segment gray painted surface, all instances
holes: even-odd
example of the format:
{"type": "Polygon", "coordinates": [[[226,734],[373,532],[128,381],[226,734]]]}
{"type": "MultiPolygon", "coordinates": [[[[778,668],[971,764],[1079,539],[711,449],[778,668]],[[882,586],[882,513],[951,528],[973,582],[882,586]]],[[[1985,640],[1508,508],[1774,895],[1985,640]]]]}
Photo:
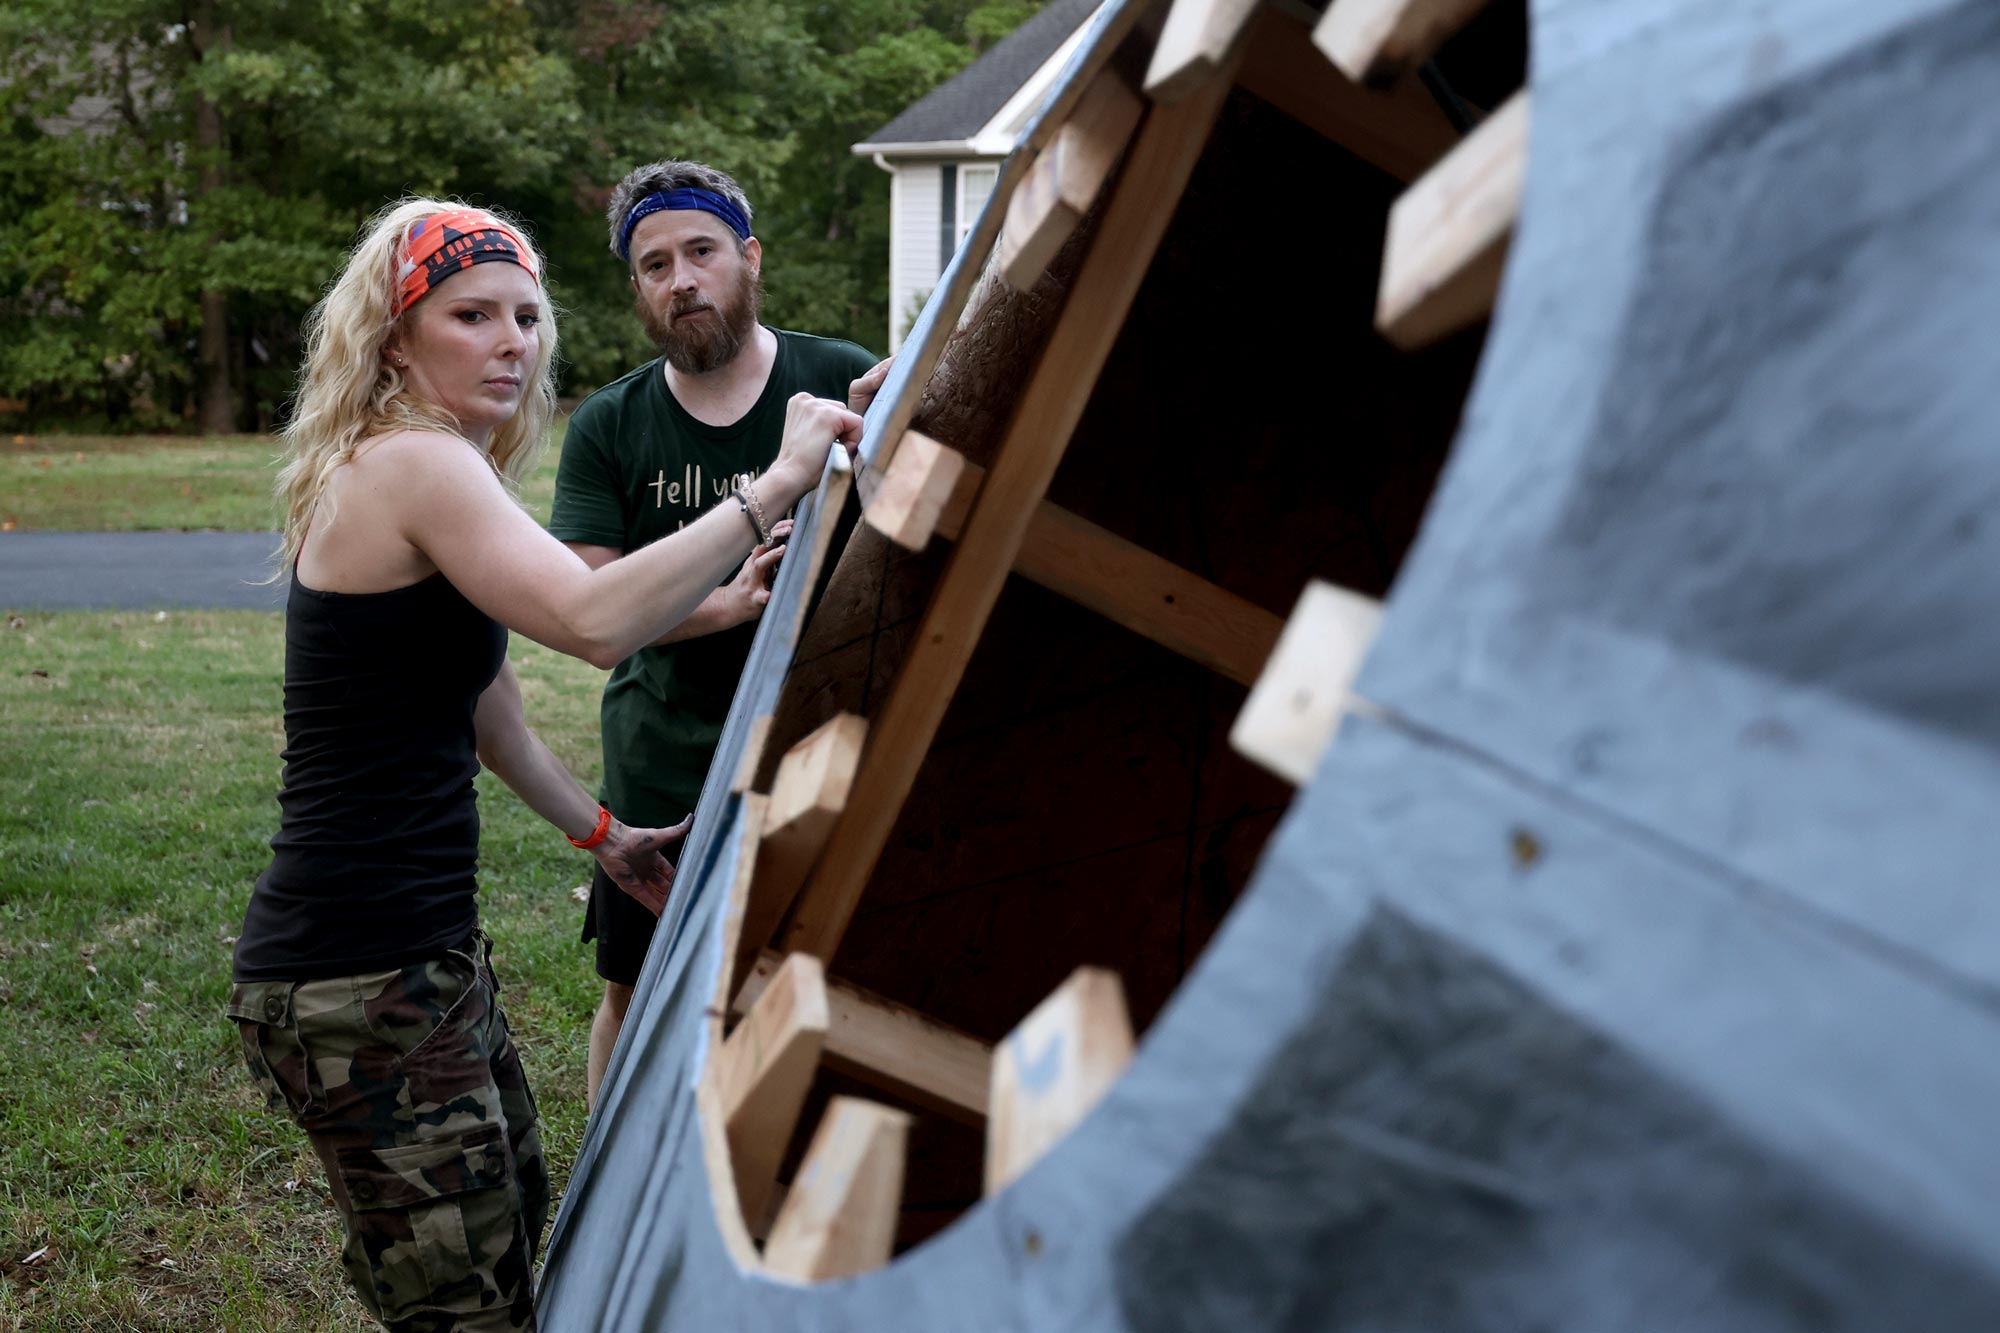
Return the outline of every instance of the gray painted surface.
{"type": "MultiPolygon", "coordinates": [[[[1384,716],[1349,722],[1275,836],[1248,892],[1097,1113],[1017,1183],[887,1269],[808,1291],[737,1272],[717,1235],[692,1107],[736,816],[726,791],[706,793],[690,860],[699,888],[653,957],[551,1249],[542,1303],[547,1328],[1064,1329],[1992,1329],[2000,1326],[2000,943],[1994,496],[2000,482],[1992,312],[2000,307],[2000,187],[1990,92],[2000,86],[2000,12],[1985,0],[1540,0],[1535,6],[1535,124],[1525,213],[1466,427],[1359,686],[1384,716]]],[[[790,644],[769,618],[715,772],[732,773],[743,721],[774,700],[790,644]]]]}
{"type": "Polygon", "coordinates": [[[283,610],[285,584],[264,584],[280,541],[276,533],[156,532],[123,533],[20,532],[0,535],[0,606],[10,610],[200,608],[283,610]]]}

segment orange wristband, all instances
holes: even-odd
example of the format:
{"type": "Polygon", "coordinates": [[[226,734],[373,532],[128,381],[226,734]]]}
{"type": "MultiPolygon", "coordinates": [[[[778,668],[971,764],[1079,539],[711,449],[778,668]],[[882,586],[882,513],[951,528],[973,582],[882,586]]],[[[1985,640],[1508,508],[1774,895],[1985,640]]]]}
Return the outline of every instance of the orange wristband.
{"type": "Polygon", "coordinates": [[[567,838],[573,846],[582,849],[592,849],[603,843],[607,837],[612,817],[608,809],[600,806],[599,818],[591,834],[586,839],[567,838]]]}

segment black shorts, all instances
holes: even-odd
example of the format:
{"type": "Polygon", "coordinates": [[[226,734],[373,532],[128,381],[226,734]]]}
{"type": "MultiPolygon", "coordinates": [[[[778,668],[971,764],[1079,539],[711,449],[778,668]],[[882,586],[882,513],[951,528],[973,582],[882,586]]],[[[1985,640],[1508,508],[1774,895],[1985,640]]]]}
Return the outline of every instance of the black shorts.
{"type": "Polygon", "coordinates": [[[595,869],[580,938],[585,942],[596,940],[596,970],[602,979],[627,986],[636,984],[658,924],[658,917],[616,885],[599,865],[595,869]]]}

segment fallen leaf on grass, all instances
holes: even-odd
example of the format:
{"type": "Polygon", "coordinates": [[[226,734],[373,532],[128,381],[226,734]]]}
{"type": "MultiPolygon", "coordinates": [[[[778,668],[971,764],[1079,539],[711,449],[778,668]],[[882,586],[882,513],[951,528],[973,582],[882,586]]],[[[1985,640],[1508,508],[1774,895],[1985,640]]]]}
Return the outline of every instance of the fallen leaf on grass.
{"type": "Polygon", "coordinates": [[[34,1266],[42,1262],[51,1252],[52,1246],[44,1245],[19,1261],[21,1266],[25,1267],[34,1266]]]}
{"type": "Polygon", "coordinates": [[[27,674],[33,678],[48,679],[50,674],[46,669],[31,669],[27,674]]]}
{"type": "MultiPolygon", "coordinates": [[[[134,1020],[143,1021],[156,1010],[157,1005],[151,1002],[142,1001],[135,1005],[133,1012],[134,1020]]],[[[93,974],[96,969],[92,968],[93,974]]]]}
{"type": "Polygon", "coordinates": [[[590,888],[588,884],[576,886],[571,892],[571,898],[580,903],[586,903],[590,901],[590,888]]]}
{"type": "MultiPolygon", "coordinates": [[[[27,623],[24,617],[17,614],[9,614],[7,625],[9,629],[24,629],[27,623]]],[[[5,526],[5,530],[11,530],[12,524],[10,520],[5,526]]]]}

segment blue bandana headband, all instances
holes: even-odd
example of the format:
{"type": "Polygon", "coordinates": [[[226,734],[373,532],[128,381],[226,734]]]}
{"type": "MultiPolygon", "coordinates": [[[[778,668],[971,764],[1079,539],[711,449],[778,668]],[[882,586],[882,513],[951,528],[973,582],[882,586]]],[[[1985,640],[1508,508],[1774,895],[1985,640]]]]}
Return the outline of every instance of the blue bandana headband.
{"type": "Polygon", "coordinates": [[[628,214],[621,228],[618,251],[621,258],[629,262],[629,250],[633,231],[640,220],[656,212],[668,210],[696,210],[709,212],[722,220],[742,239],[747,240],[751,234],[749,219],[742,210],[722,195],[701,188],[680,188],[652,193],[641,200],[628,214]]]}

